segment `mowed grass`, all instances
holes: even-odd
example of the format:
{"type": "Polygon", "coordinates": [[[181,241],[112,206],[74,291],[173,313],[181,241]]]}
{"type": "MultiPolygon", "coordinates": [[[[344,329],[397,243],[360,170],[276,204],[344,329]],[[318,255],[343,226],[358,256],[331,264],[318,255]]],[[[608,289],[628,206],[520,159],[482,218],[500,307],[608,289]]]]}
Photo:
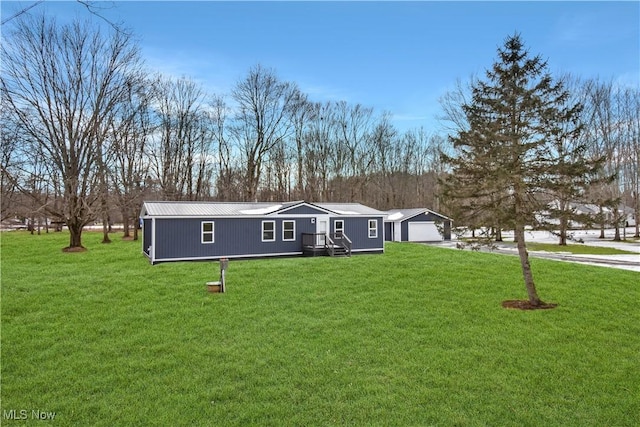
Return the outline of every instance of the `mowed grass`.
{"type": "Polygon", "coordinates": [[[69,236],[61,233],[37,236],[16,232],[2,234],[2,425],[44,425],[31,417],[32,409],[56,413],[53,425],[131,426],[150,425],[270,426],[363,425],[401,426],[640,426],[640,273],[537,259],[531,261],[542,299],[559,304],[557,309],[525,312],[502,309],[501,300],[526,297],[517,257],[397,243],[388,245],[384,255],[361,255],[348,258],[298,258],[230,261],[226,294],[209,294],[204,282],[218,279],[217,262],[149,264],[141,253],[141,243],[119,241],[102,246],[100,234],[84,233],[85,253],[62,253],[69,236]],[[10,409],[30,411],[28,420],[12,421],[5,416],[10,409]]]}

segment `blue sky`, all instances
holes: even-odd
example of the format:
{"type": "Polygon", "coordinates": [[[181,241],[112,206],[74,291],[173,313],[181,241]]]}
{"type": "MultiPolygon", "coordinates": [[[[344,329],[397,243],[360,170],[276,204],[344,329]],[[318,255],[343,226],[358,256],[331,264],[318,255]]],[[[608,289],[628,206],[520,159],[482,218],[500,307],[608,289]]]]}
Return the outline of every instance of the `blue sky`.
{"type": "MultiPolygon", "coordinates": [[[[275,2],[149,2],[107,2],[102,13],[108,19],[125,23],[138,37],[146,63],[151,69],[170,75],[191,77],[210,91],[223,96],[256,63],[274,69],[281,79],[293,81],[315,101],[343,100],[392,113],[397,127],[401,130],[423,126],[430,131],[438,131],[439,97],[455,87],[457,78],[466,82],[472,74],[481,74],[496,59],[496,50],[507,36],[519,32],[532,54],[539,54],[548,59],[550,70],[555,73],[569,72],[584,77],[599,77],[623,84],[640,85],[640,2],[275,2]]],[[[65,20],[72,16],[89,16],[82,6],[74,2],[47,2],[31,10],[44,11],[65,20]]],[[[32,1],[1,3],[3,18],[32,1]]]]}

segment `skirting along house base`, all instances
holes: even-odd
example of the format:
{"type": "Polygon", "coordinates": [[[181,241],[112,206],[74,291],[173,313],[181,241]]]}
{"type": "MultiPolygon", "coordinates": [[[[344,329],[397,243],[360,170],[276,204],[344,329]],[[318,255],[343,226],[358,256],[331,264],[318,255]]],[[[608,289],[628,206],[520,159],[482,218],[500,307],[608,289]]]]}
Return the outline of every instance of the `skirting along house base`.
{"type": "Polygon", "coordinates": [[[240,258],[312,255],[348,256],[354,253],[384,253],[384,225],[385,213],[357,203],[312,203],[297,201],[293,202],[227,203],[213,202],[144,202],[140,214],[143,225],[143,252],[152,264],[169,261],[212,260],[223,258],[240,258]]]}

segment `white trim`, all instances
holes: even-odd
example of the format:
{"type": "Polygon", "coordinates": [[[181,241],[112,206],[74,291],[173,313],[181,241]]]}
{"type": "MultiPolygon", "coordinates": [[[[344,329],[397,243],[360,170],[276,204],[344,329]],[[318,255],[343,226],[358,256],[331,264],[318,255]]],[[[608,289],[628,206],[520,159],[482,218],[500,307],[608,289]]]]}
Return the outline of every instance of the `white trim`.
{"type": "Polygon", "coordinates": [[[315,233],[319,235],[316,236],[316,245],[323,245],[326,243],[325,236],[329,235],[331,226],[330,222],[331,218],[329,215],[320,215],[315,217],[315,233]],[[324,235],[320,235],[321,231],[321,224],[325,224],[325,230],[323,231],[324,235]]]}
{"type": "Polygon", "coordinates": [[[201,244],[211,244],[215,243],[215,221],[201,221],[201,244]],[[204,238],[205,234],[210,234],[213,240],[209,241],[205,241],[204,238]],[[204,228],[205,224],[211,224],[211,231],[207,231],[205,232],[204,228]]]}
{"type": "Polygon", "coordinates": [[[378,238],[378,219],[368,219],[368,238],[373,239],[378,238]],[[375,221],[375,228],[372,228],[371,226],[371,222],[374,221],[375,221]],[[372,236],[371,233],[372,230],[375,230],[375,235],[372,236]]]}
{"type": "Polygon", "coordinates": [[[354,249],[350,252],[356,252],[384,252],[384,247],[380,247],[382,248],[370,248],[354,249]]]}
{"type": "Polygon", "coordinates": [[[393,230],[392,231],[392,237],[391,241],[401,242],[402,240],[402,221],[397,221],[395,222],[391,222],[393,230]]]}
{"type": "Polygon", "coordinates": [[[306,202],[302,202],[285,208],[272,213],[278,215],[288,215],[287,211],[305,206],[306,206],[318,211],[320,211],[316,213],[296,214],[291,215],[293,216],[297,215],[302,216],[315,216],[328,214],[332,214],[334,212],[329,210],[313,204],[306,202]]]}
{"type": "MultiPolygon", "coordinates": [[[[151,240],[151,244],[150,259],[152,263],[155,262],[156,256],[156,219],[152,217],[151,220],[151,234],[152,232],[151,240]]],[[[143,238],[144,240],[144,235],[143,238]]]]}
{"type": "Polygon", "coordinates": [[[296,221],[291,219],[284,219],[286,220],[282,220],[282,240],[283,242],[288,241],[296,241],[296,221]],[[285,236],[285,232],[289,230],[286,229],[284,224],[288,222],[293,224],[293,229],[288,231],[293,231],[292,232],[293,237],[291,238],[286,238],[285,236]]]}
{"type": "Polygon", "coordinates": [[[274,220],[265,220],[261,221],[261,241],[264,242],[275,242],[276,240],[276,221],[274,220]],[[271,239],[265,239],[264,237],[265,233],[265,229],[264,227],[266,223],[270,223],[273,224],[273,230],[271,231],[273,234],[273,238],[271,239]]]}
{"type": "MultiPolygon", "coordinates": [[[[153,263],[166,262],[171,262],[203,260],[216,260],[222,258],[234,259],[241,258],[262,258],[284,256],[296,256],[303,255],[303,252],[288,252],[284,253],[277,253],[255,254],[233,255],[228,256],[224,255],[197,257],[170,258],[156,259],[153,263]]],[[[384,252],[384,247],[379,248],[369,248],[352,250],[352,252],[360,252],[364,253],[369,252],[384,252]]]]}
{"type": "Polygon", "coordinates": [[[275,253],[257,254],[230,255],[217,255],[213,256],[193,257],[170,258],[156,259],[155,261],[156,263],[161,262],[186,261],[205,260],[216,260],[222,258],[234,259],[235,258],[263,258],[267,257],[288,256],[296,256],[303,255],[302,251],[298,252],[275,253]]]}

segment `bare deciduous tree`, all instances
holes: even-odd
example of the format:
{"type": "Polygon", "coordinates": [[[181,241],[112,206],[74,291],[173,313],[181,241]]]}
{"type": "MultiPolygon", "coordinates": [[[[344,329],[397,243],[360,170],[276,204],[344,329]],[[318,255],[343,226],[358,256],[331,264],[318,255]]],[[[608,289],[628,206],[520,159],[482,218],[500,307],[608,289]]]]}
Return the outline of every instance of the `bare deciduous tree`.
{"type": "Polygon", "coordinates": [[[214,128],[212,124],[213,117],[207,106],[207,96],[200,86],[190,79],[182,78],[176,80],[158,77],[154,86],[156,119],[154,144],[150,151],[151,168],[160,185],[163,198],[167,200],[200,200],[210,196],[210,186],[205,178],[211,175],[210,164],[213,159],[209,157],[211,153],[214,128]]]}
{"type": "Polygon", "coordinates": [[[592,156],[604,156],[605,160],[601,173],[602,178],[610,177],[613,179],[605,180],[592,188],[591,197],[599,207],[600,211],[598,218],[600,225],[600,239],[605,237],[604,231],[607,225],[613,226],[615,231],[614,240],[621,240],[620,227],[624,225],[625,218],[620,208],[624,191],[624,165],[631,160],[630,154],[627,150],[626,119],[623,115],[620,91],[612,82],[602,82],[595,80],[590,80],[585,87],[589,112],[586,130],[590,139],[590,151],[592,156]]]}
{"type": "Polygon", "coordinates": [[[143,85],[144,81],[142,79],[137,86],[132,86],[127,102],[123,102],[110,123],[110,139],[114,157],[110,171],[111,180],[119,209],[121,213],[123,222],[123,238],[127,239],[131,237],[130,230],[133,221],[133,240],[138,240],[138,229],[136,220],[144,191],[143,185],[149,172],[149,165],[147,151],[148,138],[151,132],[150,115],[150,94],[143,85]]]}
{"type": "Polygon", "coordinates": [[[64,204],[54,214],[64,218],[70,231],[69,249],[82,248],[82,228],[95,218],[95,201],[96,193],[92,187],[95,175],[98,152],[96,142],[105,140],[107,131],[106,119],[117,104],[126,98],[129,78],[132,72],[137,70],[141,63],[138,51],[130,36],[118,31],[107,35],[88,23],[75,22],[67,25],[58,25],[55,20],[44,17],[32,18],[17,19],[15,28],[8,33],[2,46],[3,73],[2,78],[2,89],[10,110],[28,134],[40,147],[47,161],[60,176],[64,193],[64,204]]]}
{"type": "Polygon", "coordinates": [[[241,150],[245,166],[245,200],[255,200],[257,196],[263,165],[268,155],[272,149],[289,138],[292,127],[290,113],[298,92],[296,87],[290,83],[279,80],[274,71],[258,66],[252,68],[246,77],[240,80],[232,91],[232,97],[236,104],[237,109],[233,134],[241,150]]]}

